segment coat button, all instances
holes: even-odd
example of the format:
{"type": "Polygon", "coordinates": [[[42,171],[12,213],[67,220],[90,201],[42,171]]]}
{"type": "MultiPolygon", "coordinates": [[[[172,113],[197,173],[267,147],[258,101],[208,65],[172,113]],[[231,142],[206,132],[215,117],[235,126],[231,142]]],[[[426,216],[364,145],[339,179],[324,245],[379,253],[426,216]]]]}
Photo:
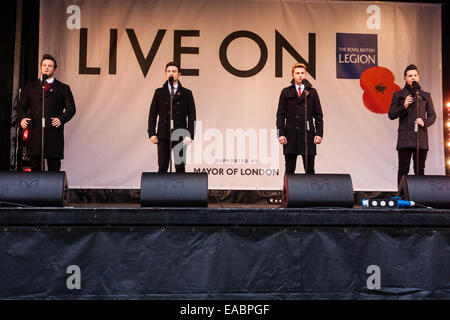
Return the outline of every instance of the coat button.
{"type": "Polygon", "coordinates": [[[296,127],[297,131],[299,128],[297,125],[296,127]]]}
{"type": "Polygon", "coordinates": [[[297,114],[296,118],[299,119],[299,116],[297,114]]]}

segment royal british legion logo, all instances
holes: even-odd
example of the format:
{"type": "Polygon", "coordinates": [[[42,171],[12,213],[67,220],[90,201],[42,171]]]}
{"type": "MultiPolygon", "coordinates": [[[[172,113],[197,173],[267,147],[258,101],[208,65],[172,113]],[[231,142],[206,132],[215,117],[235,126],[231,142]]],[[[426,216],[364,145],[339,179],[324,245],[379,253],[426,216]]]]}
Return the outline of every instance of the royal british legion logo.
{"type": "Polygon", "coordinates": [[[359,34],[337,33],[336,36],[336,64],[337,78],[346,79],[359,79],[362,73],[367,69],[378,65],[377,50],[377,34],[359,34]]]}

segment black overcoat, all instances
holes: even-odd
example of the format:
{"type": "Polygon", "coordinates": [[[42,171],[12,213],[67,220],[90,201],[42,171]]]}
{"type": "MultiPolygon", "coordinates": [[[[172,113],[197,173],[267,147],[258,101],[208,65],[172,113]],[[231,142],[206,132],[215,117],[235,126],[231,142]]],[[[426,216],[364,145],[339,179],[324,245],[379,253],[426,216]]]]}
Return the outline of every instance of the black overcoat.
{"type": "MultiPolygon", "coordinates": [[[[169,139],[169,109],[170,93],[168,87],[168,82],[166,81],[162,87],[155,90],[150,108],[148,120],[148,133],[149,137],[156,135],[159,139],[169,139]],[[157,117],[158,119],[158,125],[156,129],[157,117]]],[[[194,101],[192,91],[184,87],[182,87],[180,82],[178,82],[178,88],[172,100],[172,106],[174,126],[174,130],[182,128],[188,130],[190,134],[190,138],[194,140],[194,128],[196,117],[196,110],[194,101]]]]}
{"type": "MultiPolygon", "coordinates": [[[[417,99],[415,94],[413,97],[413,103],[410,104],[408,108],[404,108],[404,102],[407,96],[411,95],[406,84],[403,89],[394,93],[388,115],[389,119],[394,120],[399,118],[398,135],[396,149],[411,148],[416,148],[417,143],[416,132],[414,132],[414,123],[417,117],[417,99]]],[[[431,126],[436,121],[436,115],[430,93],[424,91],[420,89],[419,90],[418,98],[419,96],[419,118],[423,119],[425,126],[423,127],[419,126],[419,149],[429,150],[427,127],[431,126]]]]}
{"type": "MultiPolygon", "coordinates": [[[[50,89],[44,95],[44,112],[45,118],[44,141],[44,156],[53,158],[64,159],[64,124],[68,122],[76,113],[76,108],[73,96],[69,86],[55,79],[50,89]],[[62,124],[57,128],[53,126],[51,118],[59,118],[62,124]]],[[[28,151],[30,155],[41,155],[42,102],[42,88],[41,81],[37,80],[25,86],[21,96],[18,111],[19,119],[28,118],[33,119],[28,122],[29,136],[29,140],[28,151]]]]}
{"type": "Polygon", "coordinates": [[[294,82],[292,81],[292,85],[283,89],[281,92],[278,105],[276,125],[278,130],[278,136],[285,136],[287,139],[287,144],[283,146],[283,154],[305,154],[305,105],[307,108],[307,118],[309,122],[309,130],[307,134],[308,155],[316,155],[316,144],[314,144],[314,137],[317,136],[323,137],[323,115],[320,100],[316,89],[312,88],[308,89],[308,94],[304,91],[299,99],[294,82]]]}

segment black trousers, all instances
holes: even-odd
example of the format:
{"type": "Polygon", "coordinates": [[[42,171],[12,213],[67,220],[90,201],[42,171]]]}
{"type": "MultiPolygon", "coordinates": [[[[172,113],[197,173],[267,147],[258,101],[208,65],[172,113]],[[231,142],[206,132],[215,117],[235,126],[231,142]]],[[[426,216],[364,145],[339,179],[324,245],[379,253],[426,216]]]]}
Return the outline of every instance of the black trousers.
{"type": "Polygon", "coordinates": [[[419,168],[417,173],[417,158],[416,154],[417,152],[415,148],[404,148],[402,149],[398,149],[398,172],[397,181],[399,186],[400,181],[403,176],[408,174],[410,168],[411,156],[413,157],[414,171],[415,175],[424,175],[425,163],[427,155],[427,150],[419,149],[419,157],[418,162],[419,168]]]}
{"type": "MultiPolygon", "coordinates": [[[[47,171],[60,171],[61,165],[61,159],[53,158],[44,158],[44,172],[45,170],[45,161],[46,159],[47,167],[47,171]]],[[[31,156],[30,157],[30,161],[31,171],[41,171],[41,156],[39,155],[33,155],[31,156]]]]}
{"type": "MultiPolygon", "coordinates": [[[[170,139],[159,139],[158,146],[158,167],[159,165],[158,173],[167,173],[169,167],[170,153],[170,139]]],[[[186,153],[186,146],[184,146],[179,152],[178,154],[174,154],[174,159],[175,169],[177,173],[185,173],[186,153]]],[[[183,142],[172,141],[172,150],[177,144],[183,142]]]]}
{"type": "MultiPolygon", "coordinates": [[[[295,173],[296,166],[297,154],[285,154],[285,173],[295,173]]],[[[308,155],[308,170],[306,171],[305,155],[302,155],[303,165],[306,173],[309,174],[314,174],[315,172],[314,164],[315,162],[315,155],[308,155]]]]}

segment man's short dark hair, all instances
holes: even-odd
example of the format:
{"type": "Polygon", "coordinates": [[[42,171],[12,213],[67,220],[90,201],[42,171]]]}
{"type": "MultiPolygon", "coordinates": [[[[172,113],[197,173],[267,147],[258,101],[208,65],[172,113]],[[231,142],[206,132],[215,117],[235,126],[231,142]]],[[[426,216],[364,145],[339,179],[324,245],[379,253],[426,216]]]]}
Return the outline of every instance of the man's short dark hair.
{"type": "Polygon", "coordinates": [[[40,63],[42,67],[42,62],[47,59],[47,60],[51,60],[54,62],[54,66],[55,70],[57,67],[57,63],[55,59],[52,55],[48,54],[44,54],[41,60],[41,63],[40,63]]]}
{"type": "Polygon", "coordinates": [[[173,62],[170,62],[166,64],[165,70],[168,70],[166,69],[170,66],[175,66],[177,69],[179,73],[180,71],[180,67],[177,63],[173,62]]]}
{"type": "Polygon", "coordinates": [[[419,75],[419,71],[416,65],[412,64],[408,65],[410,66],[407,66],[404,72],[404,76],[406,76],[406,73],[411,70],[416,70],[419,75]]]}

